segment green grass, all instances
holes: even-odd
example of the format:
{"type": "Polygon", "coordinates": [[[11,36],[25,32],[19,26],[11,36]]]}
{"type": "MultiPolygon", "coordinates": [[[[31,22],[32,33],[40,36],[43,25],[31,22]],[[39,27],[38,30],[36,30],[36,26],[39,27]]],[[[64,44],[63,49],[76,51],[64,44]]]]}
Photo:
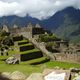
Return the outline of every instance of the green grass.
{"type": "Polygon", "coordinates": [[[26,54],[34,52],[37,52],[41,50],[35,48],[33,49],[22,52],[19,53],[21,54],[26,54]]]}
{"type": "Polygon", "coordinates": [[[6,55],[0,56],[0,59],[6,59],[10,57],[15,54],[19,53],[21,53],[15,50],[9,50],[8,53],[9,55],[8,56],[6,55]]]}
{"type": "Polygon", "coordinates": [[[41,71],[40,67],[27,65],[23,63],[18,64],[14,65],[9,65],[4,63],[6,62],[1,62],[0,60],[0,72],[7,72],[20,71],[24,73],[24,74],[28,74],[28,75],[34,72],[41,72],[41,71]]]}
{"type": "Polygon", "coordinates": [[[13,50],[9,51],[8,50],[8,54],[12,54],[10,55],[15,54],[19,52],[15,50],[11,51],[13,50]]]}
{"type": "Polygon", "coordinates": [[[30,43],[28,43],[26,44],[21,45],[18,47],[28,46],[32,46],[34,44],[30,43]]]}
{"type": "Polygon", "coordinates": [[[47,67],[52,68],[56,66],[60,66],[58,67],[68,69],[72,67],[80,68],[80,64],[74,63],[63,62],[55,61],[50,61],[52,62],[48,62],[46,63],[47,67]]]}
{"type": "Polygon", "coordinates": [[[4,59],[3,60],[8,58],[12,56],[12,55],[17,53],[17,51],[8,51],[8,54],[10,55],[6,56],[7,55],[0,56],[0,59],[4,59]]]}
{"type": "Polygon", "coordinates": [[[70,63],[65,62],[61,62],[55,61],[47,62],[43,64],[32,66],[33,65],[29,65],[25,62],[21,62],[20,64],[14,65],[9,65],[4,63],[6,62],[0,61],[0,72],[12,72],[18,70],[16,71],[20,71],[24,73],[24,74],[28,74],[28,75],[35,72],[42,72],[43,71],[42,66],[43,68],[45,64],[45,67],[46,68],[53,68],[57,66],[59,66],[59,67],[68,69],[72,67],[80,68],[80,64],[70,63]]]}
{"type": "Polygon", "coordinates": [[[23,42],[28,42],[28,40],[20,40],[22,41],[17,41],[18,43],[23,42]]]}
{"type": "Polygon", "coordinates": [[[10,56],[0,56],[0,60],[3,60],[8,58],[10,56]]]}
{"type": "Polygon", "coordinates": [[[39,58],[26,61],[26,64],[29,64],[39,62],[46,60],[46,57],[43,57],[39,58]]]}

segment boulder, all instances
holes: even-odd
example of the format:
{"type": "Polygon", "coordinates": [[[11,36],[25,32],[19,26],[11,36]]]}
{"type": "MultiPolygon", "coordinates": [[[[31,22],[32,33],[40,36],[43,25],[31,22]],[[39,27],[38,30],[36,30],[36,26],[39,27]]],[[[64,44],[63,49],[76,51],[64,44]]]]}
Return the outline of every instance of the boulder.
{"type": "Polygon", "coordinates": [[[19,64],[19,60],[17,58],[13,57],[9,57],[5,62],[8,64],[19,64]]]}
{"type": "Polygon", "coordinates": [[[61,70],[49,69],[45,69],[43,72],[44,80],[72,80],[70,79],[71,77],[70,78],[71,75],[70,70],[61,70]],[[55,79],[53,79],[53,78],[54,78],[55,79]],[[56,78],[57,78],[58,79],[56,79],[56,78]]]}
{"type": "Polygon", "coordinates": [[[40,73],[33,73],[25,80],[44,80],[43,77],[44,76],[40,73]]]}
{"type": "Polygon", "coordinates": [[[26,78],[26,74],[25,76],[22,72],[16,71],[14,72],[10,75],[10,79],[13,80],[25,80],[26,78]]]}
{"type": "Polygon", "coordinates": [[[12,73],[8,72],[2,72],[1,75],[2,76],[6,78],[10,79],[10,74],[12,73]]]}

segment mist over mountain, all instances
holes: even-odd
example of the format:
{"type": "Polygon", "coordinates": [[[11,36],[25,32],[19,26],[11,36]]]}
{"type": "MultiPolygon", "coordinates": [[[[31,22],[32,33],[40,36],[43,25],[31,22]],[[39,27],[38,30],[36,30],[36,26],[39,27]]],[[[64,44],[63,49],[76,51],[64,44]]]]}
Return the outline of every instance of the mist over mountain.
{"type": "Polygon", "coordinates": [[[4,24],[9,25],[7,26],[11,27],[15,24],[19,26],[19,27],[28,26],[26,25],[30,22],[34,25],[37,23],[39,23],[42,27],[47,29],[50,30],[56,34],[60,37],[62,38],[71,40],[73,42],[77,42],[78,41],[79,43],[80,39],[80,10],[78,9],[76,9],[72,7],[69,7],[64,9],[60,11],[59,11],[52,16],[46,19],[40,20],[36,18],[32,18],[32,17],[28,15],[25,17],[19,17],[14,15],[12,16],[5,16],[0,18],[0,26],[2,26],[4,24]]]}

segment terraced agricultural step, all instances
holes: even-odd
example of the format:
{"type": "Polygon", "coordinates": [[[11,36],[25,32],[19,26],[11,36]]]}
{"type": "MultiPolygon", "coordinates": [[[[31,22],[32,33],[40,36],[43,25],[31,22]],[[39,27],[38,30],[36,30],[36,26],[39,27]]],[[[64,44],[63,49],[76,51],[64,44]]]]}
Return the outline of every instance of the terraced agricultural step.
{"type": "Polygon", "coordinates": [[[33,45],[30,43],[22,45],[20,47],[20,52],[26,51],[29,50],[34,49],[34,45],[33,45]]]}
{"type": "Polygon", "coordinates": [[[19,54],[28,54],[34,52],[36,52],[41,51],[39,49],[35,48],[33,49],[24,51],[19,54]]]}
{"type": "Polygon", "coordinates": [[[21,61],[25,61],[37,58],[43,57],[43,55],[41,51],[37,49],[33,49],[31,50],[30,50],[20,53],[21,55],[21,61]]]}
{"type": "Polygon", "coordinates": [[[24,45],[30,42],[27,40],[21,40],[23,41],[18,41],[18,45],[24,45]]]}
{"type": "Polygon", "coordinates": [[[25,42],[29,40],[26,39],[24,39],[20,41],[16,41],[19,42],[25,42]]]}
{"type": "Polygon", "coordinates": [[[5,60],[18,52],[14,51],[8,51],[8,52],[9,53],[4,55],[3,53],[2,57],[0,54],[0,60],[5,60]]]}
{"type": "Polygon", "coordinates": [[[38,58],[26,61],[26,64],[35,65],[39,64],[44,63],[50,60],[50,59],[45,58],[47,57],[40,57],[42,58],[38,58]]]}
{"type": "Polygon", "coordinates": [[[5,60],[9,57],[11,56],[0,56],[0,61],[4,61],[5,60]]]}
{"type": "Polygon", "coordinates": [[[31,43],[26,43],[28,44],[23,44],[18,47],[21,47],[25,46],[34,45],[31,43]]]}
{"type": "Polygon", "coordinates": [[[15,36],[14,38],[13,36],[13,41],[19,41],[23,40],[23,36],[15,36]]]}

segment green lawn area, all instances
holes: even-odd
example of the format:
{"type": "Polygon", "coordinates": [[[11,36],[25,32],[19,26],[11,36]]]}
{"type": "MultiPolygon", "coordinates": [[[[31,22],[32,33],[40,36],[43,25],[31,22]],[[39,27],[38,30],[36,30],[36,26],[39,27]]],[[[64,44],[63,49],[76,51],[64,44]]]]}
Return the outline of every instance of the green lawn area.
{"type": "Polygon", "coordinates": [[[46,57],[40,57],[42,58],[38,58],[26,61],[26,64],[28,64],[40,62],[46,60],[46,57]]]}
{"type": "Polygon", "coordinates": [[[11,50],[7,52],[10,54],[15,54],[19,52],[15,50],[11,51],[13,50],[11,50]]]}
{"type": "Polygon", "coordinates": [[[0,61],[0,72],[7,72],[20,71],[24,73],[24,74],[28,74],[28,75],[34,72],[41,72],[41,70],[40,66],[35,66],[27,65],[26,62],[21,62],[20,64],[12,65],[5,64],[5,62],[0,61]]]}
{"type": "Polygon", "coordinates": [[[8,50],[8,54],[10,55],[6,56],[7,55],[1,56],[0,54],[0,60],[2,60],[3,58],[3,60],[8,58],[17,53],[19,52],[10,50],[9,52],[8,50]]]}
{"type": "Polygon", "coordinates": [[[10,56],[0,56],[0,60],[3,60],[8,58],[10,56]]]}
{"type": "Polygon", "coordinates": [[[57,66],[59,66],[59,67],[68,69],[72,67],[75,67],[80,68],[80,64],[71,63],[63,62],[54,61],[43,63],[45,64],[35,65],[28,65],[26,60],[26,62],[22,62],[19,64],[15,65],[11,65],[5,64],[5,62],[0,61],[0,72],[5,72],[3,71],[7,72],[5,71],[10,72],[12,72],[17,70],[23,72],[23,73],[28,75],[34,72],[42,72],[44,68],[45,65],[45,68],[53,68],[57,66]]]}
{"type": "Polygon", "coordinates": [[[80,68],[80,64],[74,63],[63,62],[55,61],[52,61],[45,63],[47,66],[47,67],[52,68],[56,66],[60,66],[58,67],[68,69],[72,67],[80,68]]]}
{"type": "Polygon", "coordinates": [[[35,48],[33,49],[22,52],[19,53],[22,54],[26,54],[34,52],[36,52],[41,51],[39,49],[35,48]]]}
{"type": "Polygon", "coordinates": [[[15,41],[19,43],[22,42],[20,43],[24,42],[28,42],[28,40],[23,40],[19,41],[15,41]]]}
{"type": "Polygon", "coordinates": [[[30,43],[28,43],[26,44],[21,45],[18,47],[28,46],[32,46],[34,44],[30,43]]]}

